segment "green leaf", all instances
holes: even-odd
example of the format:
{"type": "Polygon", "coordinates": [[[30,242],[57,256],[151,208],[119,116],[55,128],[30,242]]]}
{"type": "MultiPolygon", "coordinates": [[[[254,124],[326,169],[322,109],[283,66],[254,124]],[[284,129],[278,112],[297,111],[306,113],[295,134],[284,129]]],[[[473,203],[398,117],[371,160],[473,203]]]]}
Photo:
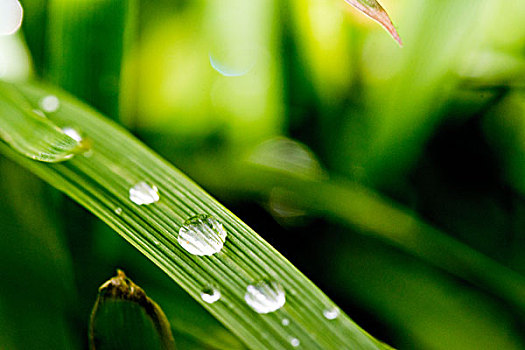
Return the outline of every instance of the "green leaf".
{"type": "Polygon", "coordinates": [[[117,270],[117,276],[107,281],[100,287],[97,299],[94,306],[90,320],[89,333],[90,346],[91,350],[120,349],[157,349],[168,350],[175,349],[175,345],[169,322],[159,305],[147,296],[143,289],[130,280],[122,270],[117,270]]]}
{"type": "MultiPolygon", "coordinates": [[[[61,127],[75,127],[92,140],[92,152],[76,156],[65,162],[52,164],[35,161],[21,155],[4,143],[0,143],[0,151],[70,196],[99,217],[158,266],[252,349],[271,349],[292,348],[291,339],[297,338],[304,348],[313,349],[349,348],[356,349],[385,349],[383,345],[360,328],[342,312],[336,320],[329,320],[323,317],[323,310],[335,306],[324,294],[281,255],[246,225],[176,169],[144,146],[119,126],[105,119],[86,106],[78,103],[61,91],[30,85],[7,85],[6,90],[13,91],[19,89],[32,105],[37,105],[41,98],[51,93],[60,98],[60,108],[48,116],[53,123],[61,127]],[[185,220],[197,214],[210,214],[222,224],[228,235],[222,251],[211,256],[195,256],[183,249],[177,241],[178,231],[185,220]],[[286,304],[279,310],[263,315],[257,313],[243,301],[247,286],[263,278],[275,279],[286,291],[286,304]],[[129,189],[142,180],[158,187],[161,199],[156,203],[140,206],[129,200],[129,189]],[[208,304],[201,299],[200,292],[209,284],[215,285],[223,295],[219,301],[208,304]],[[290,319],[289,327],[281,325],[284,318],[290,319]]],[[[6,112],[19,107],[1,94],[0,117],[4,119],[6,112]]],[[[37,142],[33,129],[29,127],[18,131],[25,142],[37,142]]]]}
{"type": "Polygon", "coordinates": [[[363,13],[379,23],[383,26],[400,45],[402,45],[401,39],[390,18],[388,14],[380,4],[375,0],[344,0],[349,4],[356,8],[363,13]]]}

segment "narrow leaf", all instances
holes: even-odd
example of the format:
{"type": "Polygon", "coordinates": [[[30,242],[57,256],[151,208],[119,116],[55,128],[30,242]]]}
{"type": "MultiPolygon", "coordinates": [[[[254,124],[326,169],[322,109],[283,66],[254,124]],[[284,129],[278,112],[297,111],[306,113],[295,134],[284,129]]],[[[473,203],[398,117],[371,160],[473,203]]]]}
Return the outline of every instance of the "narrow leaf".
{"type": "Polygon", "coordinates": [[[175,345],[169,322],[161,308],[151,299],[147,295],[141,288],[128,278],[122,270],[117,270],[117,276],[110,279],[101,286],[91,316],[89,330],[90,350],[124,349],[153,349],[170,350],[175,349],[175,345]]]}
{"type": "MultiPolygon", "coordinates": [[[[60,99],[60,109],[48,116],[59,126],[76,125],[93,142],[90,157],[76,156],[66,162],[51,164],[33,161],[14,152],[0,141],[0,152],[24,166],[83,205],[104,221],[163,270],[205,308],[252,349],[288,349],[299,341],[302,347],[310,349],[384,349],[384,346],[360,328],[342,310],[336,319],[327,319],[323,314],[324,310],[335,308],[333,302],[281,255],[245,224],[176,169],[144,146],[123,129],[58,90],[31,85],[10,85],[10,89],[19,89],[32,105],[38,104],[42,97],[52,93],[60,99]],[[216,220],[195,225],[200,231],[199,235],[213,235],[213,231],[224,229],[227,234],[222,250],[209,256],[192,255],[178,240],[179,231],[186,221],[197,214],[208,214],[216,220]],[[285,305],[267,314],[260,314],[244,300],[250,286],[267,277],[277,283],[277,302],[281,305],[281,289],[286,294],[285,305]],[[139,205],[130,199],[130,189],[142,181],[158,189],[159,200],[149,204],[139,205]],[[211,283],[221,294],[220,299],[212,303],[202,298],[201,293],[211,283]],[[283,326],[282,321],[286,317],[290,326],[283,326]]],[[[5,114],[0,105],[0,119],[5,114]]],[[[269,296],[265,296],[268,302],[275,302],[269,296]]],[[[22,137],[30,137],[31,129],[22,137]]]]}
{"type": "Polygon", "coordinates": [[[402,45],[401,39],[390,18],[388,14],[380,4],[375,0],[344,0],[349,4],[356,8],[363,13],[379,23],[383,26],[400,45],[402,45]]]}

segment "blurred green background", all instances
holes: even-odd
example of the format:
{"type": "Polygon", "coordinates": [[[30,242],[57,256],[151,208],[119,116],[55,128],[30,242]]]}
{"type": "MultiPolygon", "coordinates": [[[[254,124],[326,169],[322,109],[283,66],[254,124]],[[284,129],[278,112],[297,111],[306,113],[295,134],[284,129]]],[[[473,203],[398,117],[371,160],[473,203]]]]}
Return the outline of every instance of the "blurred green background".
{"type": "MultiPolygon", "coordinates": [[[[159,0],[155,1],[77,0],[25,0],[23,28],[15,35],[0,37],[0,78],[10,80],[34,78],[56,83],[123,125],[182,170],[257,231],[336,302],[355,321],[374,336],[399,349],[525,349],[525,303],[512,303],[504,296],[508,286],[488,287],[469,278],[470,268],[450,262],[446,251],[427,249],[430,259],[422,255],[419,246],[434,247],[431,234],[403,249],[395,240],[411,230],[389,216],[389,210],[377,210],[342,190],[361,185],[390,206],[424,222],[464,245],[458,248],[470,247],[511,271],[522,287],[525,269],[525,8],[524,0],[382,0],[405,42],[401,49],[382,28],[340,0],[159,0]],[[360,209],[359,213],[347,211],[347,201],[360,209]]],[[[163,308],[171,322],[179,349],[237,349],[245,346],[145,258],[92,215],[7,159],[0,157],[0,349],[87,349],[87,324],[98,287],[120,267],[163,308]]]]}

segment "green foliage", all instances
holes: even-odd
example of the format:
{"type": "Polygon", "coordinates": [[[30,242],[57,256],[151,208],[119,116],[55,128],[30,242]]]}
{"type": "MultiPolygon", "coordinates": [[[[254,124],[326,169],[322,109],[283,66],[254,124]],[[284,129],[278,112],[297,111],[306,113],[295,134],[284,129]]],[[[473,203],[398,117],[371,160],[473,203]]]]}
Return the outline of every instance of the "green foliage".
{"type": "MultiPolygon", "coordinates": [[[[405,47],[400,48],[377,26],[340,0],[237,0],[209,1],[23,0],[24,20],[20,33],[0,38],[0,76],[16,85],[3,85],[0,94],[0,157],[0,229],[3,238],[0,244],[0,345],[10,349],[43,348],[85,349],[88,320],[98,287],[118,266],[130,274],[165,311],[179,349],[244,349],[248,347],[291,347],[290,336],[297,336],[301,348],[342,346],[352,334],[365,335],[344,315],[328,323],[321,311],[331,302],[284,258],[170,165],[176,165],[255,230],[318,286],[342,309],[374,336],[400,349],[523,349],[525,248],[524,159],[525,71],[523,1],[380,0],[398,26],[405,47]],[[223,252],[211,257],[190,257],[176,242],[177,229],[190,215],[209,212],[226,224],[228,235],[223,252]],[[260,316],[243,304],[244,287],[273,271],[286,289],[288,301],[283,310],[260,316]],[[139,208],[128,200],[128,188],[141,179],[159,186],[160,202],[139,208]],[[75,156],[60,163],[41,163],[22,155],[46,151],[57,140],[65,144],[64,154],[75,156]],[[205,305],[199,296],[201,286],[219,280],[224,301],[205,305]],[[60,97],[60,109],[38,118],[39,99],[51,93],[60,97]],[[34,176],[32,171],[103,218],[103,222],[34,176]],[[85,138],[80,149],[61,130],[73,126],[85,138]],[[112,119],[110,123],[56,87],[68,91],[112,119]],[[297,281],[306,294],[292,296],[297,281]],[[130,136],[129,131],[138,136],[154,153],[130,136]],[[104,221],[139,248],[125,242],[104,221]],[[286,316],[291,323],[284,327],[277,318],[286,316]],[[152,262],[169,270],[170,278],[152,262]],[[51,129],[52,139],[41,139],[51,129]]],[[[348,1],[380,11],[388,27],[390,21],[376,1],[348,1]]]]}

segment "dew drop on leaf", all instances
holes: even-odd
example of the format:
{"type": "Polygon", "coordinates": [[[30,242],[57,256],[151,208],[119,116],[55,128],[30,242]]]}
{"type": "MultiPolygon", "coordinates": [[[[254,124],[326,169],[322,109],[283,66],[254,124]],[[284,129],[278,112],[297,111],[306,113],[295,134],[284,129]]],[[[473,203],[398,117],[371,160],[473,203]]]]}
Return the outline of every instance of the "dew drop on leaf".
{"type": "Polygon", "coordinates": [[[179,231],[178,242],[185,250],[192,254],[201,256],[206,255],[212,255],[219,252],[222,248],[226,239],[227,234],[223,227],[223,225],[210,215],[204,214],[199,214],[185,221],[179,231]]]}
{"type": "Polygon", "coordinates": [[[203,289],[200,294],[203,301],[210,304],[214,303],[220,299],[221,298],[221,294],[219,290],[213,287],[209,286],[203,289]]]}
{"type": "Polygon", "coordinates": [[[247,304],[256,312],[262,314],[273,312],[279,309],[284,305],[286,300],[285,296],[285,292],[281,285],[276,281],[263,280],[259,282],[248,286],[244,297],[247,304]]]}
{"type": "Polygon", "coordinates": [[[160,197],[159,195],[158,188],[143,181],[142,181],[131,187],[129,191],[129,197],[132,202],[138,205],[148,205],[154,203],[158,201],[160,197]]]}
{"type": "Polygon", "coordinates": [[[339,311],[337,308],[333,307],[332,308],[326,309],[323,311],[323,315],[326,319],[331,320],[336,319],[339,315],[339,311]]]}
{"type": "Polygon", "coordinates": [[[296,338],[292,338],[291,340],[290,338],[290,342],[293,347],[298,347],[300,344],[300,340],[296,338]]]}

